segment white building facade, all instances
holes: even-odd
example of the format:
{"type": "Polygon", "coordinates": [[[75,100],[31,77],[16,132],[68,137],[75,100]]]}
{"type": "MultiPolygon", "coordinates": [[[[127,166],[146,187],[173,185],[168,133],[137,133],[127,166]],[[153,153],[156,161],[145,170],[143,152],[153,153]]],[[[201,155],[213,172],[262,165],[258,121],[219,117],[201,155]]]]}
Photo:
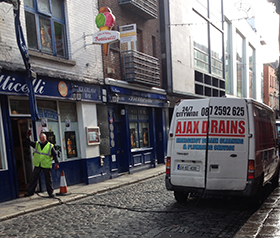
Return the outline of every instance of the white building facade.
{"type": "Polygon", "coordinates": [[[166,77],[164,78],[166,90],[172,107],[178,99],[186,98],[207,97],[211,96],[218,97],[226,96],[241,97],[250,97],[261,101],[261,85],[262,61],[260,53],[262,45],[260,41],[260,37],[234,5],[234,2],[230,7],[228,1],[218,0],[163,0],[161,12],[163,17],[162,26],[164,38],[163,43],[165,47],[162,53],[163,59],[163,63],[166,77]]]}

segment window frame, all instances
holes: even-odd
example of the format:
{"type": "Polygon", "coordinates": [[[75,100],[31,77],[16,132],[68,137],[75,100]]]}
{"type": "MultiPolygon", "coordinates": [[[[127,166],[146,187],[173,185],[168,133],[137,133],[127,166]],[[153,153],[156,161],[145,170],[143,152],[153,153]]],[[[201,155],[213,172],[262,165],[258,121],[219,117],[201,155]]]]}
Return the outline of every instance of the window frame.
{"type": "MultiPolygon", "coordinates": [[[[76,133],[76,147],[77,157],[67,157],[67,152],[65,156],[65,153],[66,149],[65,142],[63,138],[65,139],[65,132],[69,132],[67,130],[63,130],[65,123],[65,121],[61,121],[62,117],[60,108],[63,103],[75,104],[75,113],[76,113],[75,117],[77,121],[69,121],[72,123],[78,123],[77,105],[76,103],[71,101],[57,100],[49,100],[45,98],[37,98],[37,104],[38,102],[39,101],[44,102],[48,101],[53,102],[57,105],[54,106],[56,107],[55,111],[57,112],[58,120],[56,121],[57,120],[48,119],[48,123],[57,122],[59,138],[58,140],[58,136],[56,139],[59,144],[61,147],[60,156],[58,159],[60,162],[74,160],[83,158],[81,156],[81,149],[79,141],[80,141],[79,129],[77,126],[77,130],[74,130],[76,133]]],[[[20,100],[20,101],[24,100],[28,101],[27,97],[10,96],[8,97],[9,109],[9,113],[10,117],[22,118],[30,118],[32,114],[12,114],[10,100],[20,100]]],[[[36,127],[37,129],[37,124],[41,123],[41,118],[38,120],[36,120],[36,127]]],[[[1,120],[0,122],[0,135],[4,133],[1,133],[1,120]]],[[[39,106],[38,108],[47,109],[49,108],[44,108],[39,106]]],[[[73,130],[73,126],[74,124],[72,126],[72,132],[73,130]]],[[[0,113],[0,118],[1,116],[1,111],[0,113]]],[[[1,149],[1,145],[0,143],[0,147],[1,149]]]]}
{"type": "Polygon", "coordinates": [[[246,79],[245,74],[244,64],[245,60],[245,54],[244,50],[245,40],[243,35],[238,31],[236,31],[236,75],[237,83],[236,87],[237,97],[246,97],[245,88],[246,90],[246,85],[244,80],[246,79]],[[241,75],[240,73],[241,78],[241,82],[238,83],[238,71],[239,67],[241,70],[241,75]],[[240,60],[237,58],[238,53],[241,53],[240,60]],[[238,43],[241,43],[241,45],[238,45],[238,43]],[[238,51],[241,50],[241,52],[238,51]],[[242,41],[239,41],[240,40],[242,41]],[[242,88],[239,88],[240,87],[242,88]]]}
{"type": "MultiPolygon", "coordinates": [[[[0,120],[0,133],[2,140],[0,140],[0,158],[3,168],[1,169],[0,167],[0,171],[8,170],[7,158],[6,154],[5,137],[4,131],[3,122],[4,121],[0,120]]],[[[0,106],[0,118],[2,118],[2,112],[1,103],[0,106]]]]}
{"type": "MultiPolygon", "coordinates": [[[[29,50],[37,51],[46,54],[51,55],[56,57],[68,59],[69,58],[69,54],[67,45],[68,45],[67,39],[66,28],[65,9],[65,5],[63,0],[61,0],[62,10],[62,18],[64,19],[60,19],[54,16],[52,12],[52,2],[56,0],[48,0],[50,12],[51,12],[50,14],[39,10],[38,4],[38,0],[32,0],[34,8],[24,5],[24,11],[34,15],[35,18],[36,34],[37,49],[33,48],[29,48],[29,46],[28,45],[29,50]],[[42,46],[40,30],[40,18],[42,18],[46,19],[50,22],[51,32],[52,53],[49,53],[45,51],[42,51],[42,46]],[[62,31],[63,31],[61,35],[64,36],[64,45],[65,45],[63,49],[64,53],[64,56],[60,55],[57,54],[57,49],[55,35],[55,23],[59,23],[60,25],[64,26],[62,31]]],[[[26,28],[26,35],[27,33],[27,26],[26,28]]],[[[27,45],[28,43],[28,37],[27,39],[27,45]]]]}
{"type": "MultiPolygon", "coordinates": [[[[137,143],[136,144],[140,147],[137,147],[131,148],[132,151],[144,149],[147,149],[151,147],[150,142],[151,144],[150,137],[150,122],[149,124],[150,118],[150,113],[148,108],[141,107],[133,108],[133,109],[136,110],[137,110],[137,118],[135,119],[131,119],[129,116],[129,131],[131,130],[130,125],[130,123],[136,123],[137,131],[137,135],[138,135],[136,139],[137,139],[137,143]],[[144,147],[141,147],[141,142],[140,123],[146,123],[149,125],[147,126],[148,132],[148,146],[144,147]],[[139,110],[146,110],[148,118],[149,119],[140,119],[139,116],[140,115],[139,110]]],[[[130,117],[130,109],[132,109],[132,107],[130,107],[129,106],[128,111],[130,117]]]]}
{"type": "Polygon", "coordinates": [[[248,44],[248,47],[249,51],[248,55],[249,69],[248,67],[249,75],[249,93],[249,97],[254,98],[255,98],[256,93],[255,93],[256,91],[254,83],[256,82],[255,76],[256,74],[256,51],[254,47],[250,44],[248,44]],[[252,74],[252,78],[250,78],[251,75],[249,74],[252,74]],[[252,57],[251,60],[250,62],[250,57],[252,57]],[[252,65],[249,64],[252,63],[252,65]],[[251,52],[252,54],[249,53],[251,52]]]}

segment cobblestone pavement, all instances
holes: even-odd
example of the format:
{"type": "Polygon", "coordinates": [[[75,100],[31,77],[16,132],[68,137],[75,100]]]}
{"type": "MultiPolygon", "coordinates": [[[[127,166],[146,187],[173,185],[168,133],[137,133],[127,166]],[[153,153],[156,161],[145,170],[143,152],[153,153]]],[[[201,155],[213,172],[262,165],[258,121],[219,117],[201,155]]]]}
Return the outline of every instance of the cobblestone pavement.
{"type": "Polygon", "coordinates": [[[175,200],[172,192],[166,190],[164,180],[164,174],[160,176],[138,183],[120,188],[104,193],[90,196],[86,198],[44,210],[20,216],[0,223],[0,237],[21,237],[25,238],[38,237],[96,237],[100,238],[105,237],[115,237],[130,238],[137,237],[152,238],[150,237],[161,238],[172,237],[176,238],[185,237],[189,238],[210,237],[233,237],[240,228],[256,210],[248,205],[244,199],[224,199],[220,198],[210,199],[203,199],[195,198],[183,204],[178,204],[175,200]]]}

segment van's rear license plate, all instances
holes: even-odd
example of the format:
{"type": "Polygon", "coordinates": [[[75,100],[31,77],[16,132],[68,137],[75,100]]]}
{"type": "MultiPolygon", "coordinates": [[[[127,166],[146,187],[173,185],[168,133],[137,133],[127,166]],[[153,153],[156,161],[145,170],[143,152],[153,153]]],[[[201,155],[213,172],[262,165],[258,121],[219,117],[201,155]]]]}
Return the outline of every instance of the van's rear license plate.
{"type": "Polygon", "coordinates": [[[190,171],[199,172],[200,170],[200,165],[186,165],[178,164],[177,167],[178,170],[190,171]]]}

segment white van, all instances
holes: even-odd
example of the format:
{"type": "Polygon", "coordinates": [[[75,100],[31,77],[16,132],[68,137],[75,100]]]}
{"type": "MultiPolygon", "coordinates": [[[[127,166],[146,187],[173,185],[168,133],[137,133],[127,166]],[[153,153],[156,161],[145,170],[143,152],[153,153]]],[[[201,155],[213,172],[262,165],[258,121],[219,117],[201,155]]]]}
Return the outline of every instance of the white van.
{"type": "Polygon", "coordinates": [[[208,98],[206,99],[184,100],[175,106],[170,127],[166,166],[166,189],[174,191],[175,199],[179,202],[185,201],[190,193],[197,193],[203,195],[209,194],[231,196],[231,195],[252,196],[259,194],[266,183],[273,182],[276,187],[278,185],[279,171],[279,159],[275,119],[274,111],[267,106],[252,99],[230,98],[208,98]]]}

